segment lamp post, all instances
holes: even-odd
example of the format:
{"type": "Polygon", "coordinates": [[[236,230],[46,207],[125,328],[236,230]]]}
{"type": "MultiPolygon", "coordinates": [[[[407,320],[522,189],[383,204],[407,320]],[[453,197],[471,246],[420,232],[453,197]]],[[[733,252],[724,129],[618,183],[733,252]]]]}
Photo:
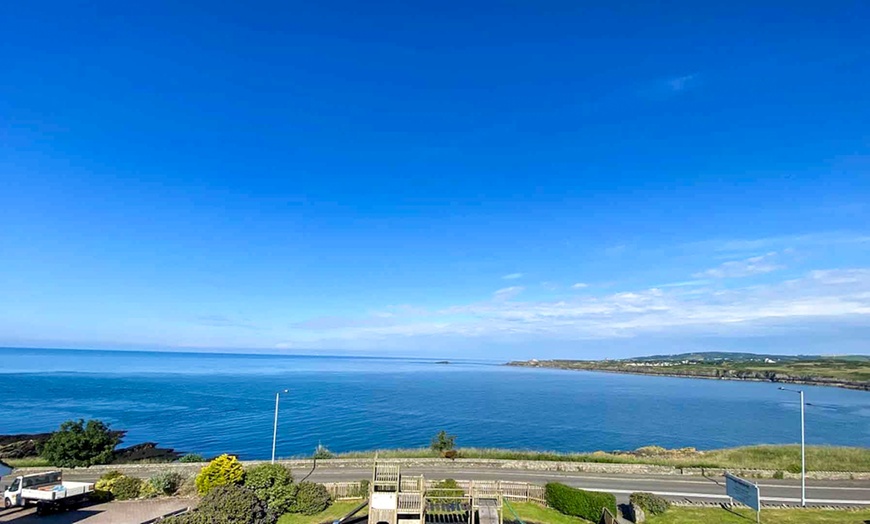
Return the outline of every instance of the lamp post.
{"type": "Polygon", "coordinates": [[[801,390],[778,387],[779,390],[799,393],[800,397],[801,411],[801,506],[806,507],[806,475],[805,452],[805,412],[804,391],[801,390]]]}
{"type": "Polygon", "coordinates": [[[274,415],[273,438],[272,446],[271,463],[274,464],[275,460],[276,445],[277,435],[278,413],[280,395],[283,391],[283,393],[289,393],[289,390],[285,389],[285,390],[277,392],[276,391],[275,411],[274,415]]]}

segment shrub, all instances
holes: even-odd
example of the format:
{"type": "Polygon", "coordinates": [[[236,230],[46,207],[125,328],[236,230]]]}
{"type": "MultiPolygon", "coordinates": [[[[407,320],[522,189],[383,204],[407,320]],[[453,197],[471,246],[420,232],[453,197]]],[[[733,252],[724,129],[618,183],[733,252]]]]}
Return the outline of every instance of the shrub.
{"type": "MultiPolygon", "coordinates": [[[[273,512],[269,511],[266,504],[249,488],[237,485],[215,486],[202,500],[198,508],[194,513],[199,513],[193,519],[203,518],[202,522],[215,523],[254,524],[274,524],[277,520],[277,515],[273,512]]],[[[201,521],[192,520],[197,523],[201,521]]]]}
{"type": "Polygon", "coordinates": [[[141,498],[152,498],[162,494],[162,493],[157,490],[150,481],[141,482],[138,497],[141,498]]]}
{"type": "Polygon", "coordinates": [[[118,471],[113,470],[108,472],[101,476],[95,484],[94,493],[89,497],[96,502],[106,502],[111,501],[114,497],[112,493],[112,490],[115,480],[124,476],[118,471]]]}
{"type": "Polygon", "coordinates": [[[170,472],[159,473],[151,477],[148,481],[149,484],[157,494],[168,495],[172,495],[176,493],[184,480],[184,478],[178,472],[170,472]]]}
{"type": "Polygon", "coordinates": [[[272,511],[281,514],[287,512],[294,503],[296,494],[296,487],[293,483],[293,476],[289,468],[278,464],[262,464],[249,468],[246,472],[244,485],[255,492],[258,498],[264,501],[272,511]]]}
{"type": "Polygon", "coordinates": [[[783,479],[784,477],[784,472],[780,470],[781,471],[777,471],[773,474],[773,478],[776,479],[783,479]]]}
{"type": "Polygon", "coordinates": [[[350,492],[350,496],[354,497],[365,498],[369,497],[370,481],[364,479],[359,482],[357,487],[350,492]]]}
{"type": "Polygon", "coordinates": [[[600,519],[603,509],[608,508],[612,514],[617,515],[615,496],[605,493],[590,491],[586,491],[570,487],[560,483],[547,483],[545,489],[545,499],[549,506],[566,515],[575,516],[591,521],[596,522],[600,519]]]}
{"type": "Polygon", "coordinates": [[[295,500],[289,511],[293,513],[301,513],[307,515],[313,515],[321,512],[328,508],[331,503],[331,498],[325,486],[316,483],[308,482],[302,482],[298,484],[295,500]]]}
{"type": "Polygon", "coordinates": [[[199,454],[190,453],[182,456],[178,460],[178,462],[187,463],[197,463],[206,462],[205,458],[199,454]]]}
{"type": "Polygon", "coordinates": [[[790,473],[795,474],[800,474],[802,470],[800,464],[792,464],[787,467],[787,471],[790,473]]]}
{"type": "Polygon", "coordinates": [[[447,431],[442,430],[431,440],[430,448],[435,451],[441,453],[454,449],[456,436],[447,434],[447,431]]]}
{"type": "Polygon", "coordinates": [[[203,495],[207,494],[212,489],[218,486],[224,486],[232,484],[240,484],[244,479],[245,472],[241,464],[236,457],[224,454],[212,460],[212,461],[200,471],[196,478],[196,486],[199,493],[203,495]]]}
{"type": "Polygon", "coordinates": [[[86,467],[91,465],[108,463],[112,458],[114,449],[120,440],[118,434],[111,432],[108,425],[98,420],[85,421],[81,419],[77,421],[70,420],[61,424],[60,429],[56,432],[41,446],[40,455],[47,460],[54,466],[61,467],[86,467]]]}
{"type": "Polygon", "coordinates": [[[638,506],[646,513],[650,515],[657,515],[665,513],[670,507],[670,503],[665,499],[652,493],[640,492],[630,494],[629,501],[638,506]]]}
{"type": "Polygon", "coordinates": [[[121,476],[112,480],[111,492],[115,499],[120,500],[131,500],[139,497],[140,491],[143,481],[134,477],[121,476]]]}

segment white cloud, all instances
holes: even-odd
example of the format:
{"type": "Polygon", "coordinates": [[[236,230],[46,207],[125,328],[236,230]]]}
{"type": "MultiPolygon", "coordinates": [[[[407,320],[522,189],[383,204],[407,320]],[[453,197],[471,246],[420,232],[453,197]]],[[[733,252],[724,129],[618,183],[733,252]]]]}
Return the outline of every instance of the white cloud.
{"type": "Polygon", "coordinates": [[[580,282],[579,282],[572,285],[571,288],[575,290],[583,289],[588,287],[588,284],[580,282]]]}
{"type": "Polygon", "coordinates": [[[502,279],[507,280],[514,280],[522,278],[525,275],[522,273],[516,272],[518,273],[514,273],[508,274],[503,276],[502,279]]]}
{"type": "Polygon", "coordinates": [[[508,300],[514,297],[523,291],[525,287],[519,286],[513,286],[504,288],[498,290],[493,293],[493,300],[508,300]]]}
{"type": "Polygon", "coordinates": [[[716,267],[694,274],[693,277],[698,278],[715,278],[719,279],[728,278],[738,278],[767,273],[786,268],[784,266],[775,262],[777,255],[774,251],[764,255],[751,257],[743,260],[733,261],[726,262],[716,267]]]}
{"type": "Polygon", "coordinates": [[[360,325],[334,333],[339,339],[348,341],[375,340],[384,342],[393,337],[452,337],[493,340],[530,341],[565,340],[618,339],[655,335],[697,334],[703,336],[768,334],[772,326],[791,325],[790,331],[803,328],[811,321],[823,321],[830,325],[867,325],[870,314],[870,270],[866,269],[813,270],[800,278],[767,285],[755,285],[734,289],[708,288],[652,288],[599,296],[576,295],[562,300],[540,301],[512,301],[524,288],[515,286],[498,290],[490,300],[433,310],[424,318],[416,318],[392,325],[360,325]]]}

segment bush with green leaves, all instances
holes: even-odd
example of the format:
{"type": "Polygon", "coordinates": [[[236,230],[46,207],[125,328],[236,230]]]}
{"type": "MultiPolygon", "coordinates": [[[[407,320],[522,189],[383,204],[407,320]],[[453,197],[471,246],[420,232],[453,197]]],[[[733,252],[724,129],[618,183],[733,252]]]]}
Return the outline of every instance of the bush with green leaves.
{"type": "Polygon", "coordinates": [[[140,484],[140,488],[138,498],[147,499],[156,497],[162,494],[149,481],[144,481],[140,484]]]}
{"type": "Polygon", "coordinates": [[[447,434],[446,430],[441,430],[432,440],[430,446],[431,449],[440,453],[443,453],[455,449],[455,444],[456,436],[447,434]]]}
{"type": "Polygon", "coordinates": [[[566,515],[579,517],[596,523],[601,517],[603,509],[608,508],[613,515],[617,515],[616,500],[613,494],[582,490],[570,487],[560,483],[547,483],[545,487],[545,498],[548,506],[566,515]]]}
{"type": "Polygon", "coordinates": [[[332,501],[330,496],[325,486],[316,483],[304,481],[297,485],[295,500],[288,512],[299,513],[306,515],[313,515],[321,512],[327,509],[330,505],[332,501]]]}
{"type": "Polygon", "coordinates": [[[110,501],[115,497],[112,493],[112,488],[116,479],[123,477],[123,475],[120,471],[112,470],[102,475],[95,484],[94,493],[89,497],[96,502],[106,502],[110,501]]]}
{"type": "Polygon", "coordinates": [[[294,484],[291,470],[283,465],[265,463],[249,468],[246,472],[244,485],[252,490],[261,500],[265,501],[270,509],[280,515],[289,511],[295,501],[297,488],[294,484]]]}
{"type": "Polygon", "coordinates": [[[85,467],[98,464],[105,464],[111,461],[115,448],[120,441],[118,434],[112,432],[108,425],[98,420],[87,420],[80,419],[76,421],[71,420],[62,423],[60,427],[41,447],[39,451],[40,455],[54,466],[59,467],[85,467]]]}
{"type": "Polygon", "coordinates": [[[643,492],[639,492],[630,494],[629,502],[641,508],[647,515],[659,515],[665,513],[670,507],[670,503],[665,499],[655,494],[643,492]]]}
{"type": "Polygon", "coordinates": [[[224,454],[213,460],[199,472],[196,478],[196,486],[199,494],[204,495],[208,493],[215,487],[242,483],[244,479],[245,473],[244,468],[235,456],[224,454]]]}
{"type": "Polygon", "coordinates": [[[174,495],[178,490],[185,478],[179,473],[170,471],[166,471],[157,474],[151,477],[148,481],[149,484],[157,494],[166,495],[174,495]]]}
{"type": "Polygon", "coordinates": [[[169,524],[275,524],[277,520],[277,514],[269,510],[265,502],[259,499],[251,489],[238,485],[225,485],[216,487],[203,497],[197,509],[187,514],[167,519],[162,522],[169,524]]]}
{"type": "Polygon", "coordinates": [[[201,454],[189,453],[182,456],[178,459],[178,462],[187,463],[199,463],[206,462],[205,458],[201,454]]]}
{"type": "Polygon", "coordinates": [[[369,496],[370,484],[369,480],[364,479],[364,480],[359,481],[358,485],[354,489],[350,491],[350,496],[355,497],[362,498],[366,498],[369,496]]]}
{"type": "Polygon", "coordinates": [[[143,480],[133,477],[121,476],[112,480],[111,492],[116,500],[129,500],[139,498],[143,480]]]}

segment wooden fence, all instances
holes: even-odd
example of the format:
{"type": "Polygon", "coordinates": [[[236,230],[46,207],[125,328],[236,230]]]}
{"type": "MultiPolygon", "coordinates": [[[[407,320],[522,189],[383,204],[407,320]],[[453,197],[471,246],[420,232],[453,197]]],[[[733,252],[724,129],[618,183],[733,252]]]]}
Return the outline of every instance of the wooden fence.
{"type": "MultiPolygon", "coordinates": [[[[494,494],[498,493],[504,498],[512,501],[527,502],[535,502],[546,506],[544,487],[539,485],[524,482],[502,481],[465,481],[459,480],[457,484],[458,489],[462,489],[465,494],[470,494],[475,491],[480,494],[489,493],[494,494]]],[[[365,498],[367,488],[360,482],[337,482],[324,484],[334,500],[349,500],[365,498]]],[[[430,489],[433,495],[439,491],[435,487],[439,481],[427,480],[426,485],[427,493],[430,489]]]]}

